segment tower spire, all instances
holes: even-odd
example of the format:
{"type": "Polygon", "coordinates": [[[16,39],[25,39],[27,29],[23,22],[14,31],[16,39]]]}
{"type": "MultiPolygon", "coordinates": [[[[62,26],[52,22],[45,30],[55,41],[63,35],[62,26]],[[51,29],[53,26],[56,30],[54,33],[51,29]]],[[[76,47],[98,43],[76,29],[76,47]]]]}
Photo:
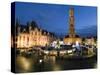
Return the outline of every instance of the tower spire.
{"type": "Polygon", "coordinates": [[[69,11],[69,37],[75,37],[75,33],[74,22],[74,8],[71,8],[69,11]]]}

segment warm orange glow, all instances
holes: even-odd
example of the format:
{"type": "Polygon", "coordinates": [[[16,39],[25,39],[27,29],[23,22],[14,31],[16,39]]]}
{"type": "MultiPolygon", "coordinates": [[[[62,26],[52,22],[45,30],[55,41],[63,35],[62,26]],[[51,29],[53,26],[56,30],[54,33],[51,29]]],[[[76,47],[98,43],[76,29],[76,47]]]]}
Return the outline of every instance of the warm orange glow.
{"type": "Polygon", "coordinates": [[[36,28],[33,30],[30,29],[29,33],[22,33],[24,32],[20,33],[19,34],[17,37],[17,42],[16,40],[17,44],[17,48],[29,48],[35,46],[45,46],[50,44],[54,39],[55,38],[51,38],[53,37],[48,34],[50,33],[46,34],[46,32],[42,33],[42,31],[40,31],[36,28]]]}

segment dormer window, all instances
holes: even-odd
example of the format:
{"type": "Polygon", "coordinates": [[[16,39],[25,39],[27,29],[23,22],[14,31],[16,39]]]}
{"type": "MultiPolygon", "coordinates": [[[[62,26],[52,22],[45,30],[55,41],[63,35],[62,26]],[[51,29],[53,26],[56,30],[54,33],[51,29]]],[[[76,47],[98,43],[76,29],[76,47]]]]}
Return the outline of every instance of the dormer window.
{"type": "Polygon", "coordinates": [[[33,27],[29,26],[29,30],[33,29],[31,28],[33,27]]]}

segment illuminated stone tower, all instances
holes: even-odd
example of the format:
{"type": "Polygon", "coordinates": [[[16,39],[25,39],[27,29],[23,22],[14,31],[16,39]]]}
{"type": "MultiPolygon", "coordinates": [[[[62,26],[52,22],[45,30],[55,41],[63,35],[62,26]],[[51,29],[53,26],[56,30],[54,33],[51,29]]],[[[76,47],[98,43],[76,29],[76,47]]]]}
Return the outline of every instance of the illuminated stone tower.
{"type": "Polygon", "coordinates": [[[74,22],[74,9],[72,7],[69,11],[69,37],[75,37],[75,33],[74,22]]]}
{"type": "Polygon", "coordinates": [[[65,44],[70,44],[68,43],[72,44],[77,42],[81,43],[81,39],[77,34],[76,36],[75,30],[75,26],[74,21],[75,23],[74,14],[74,9],[72,8],[70,8],[69,13],[69,22],[68,20],[69,24],[69,31],[68,35],[65,36],[63,40],[65,44]]]}

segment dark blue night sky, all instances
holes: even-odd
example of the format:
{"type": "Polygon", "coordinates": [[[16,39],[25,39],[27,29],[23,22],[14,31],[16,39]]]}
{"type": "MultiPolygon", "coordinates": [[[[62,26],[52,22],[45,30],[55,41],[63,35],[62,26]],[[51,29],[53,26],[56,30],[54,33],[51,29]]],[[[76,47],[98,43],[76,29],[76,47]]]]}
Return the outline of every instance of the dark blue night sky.
{"type": "Polygon", "coordinates": [[[36,21],[40,28],[41,27],[43,29],[45,29],[51,32],[53,32],[57,34],[57,35],[61,35],[63,36],[68,34],[69,22],[69,11],[70,7],[73,7],[74,8],[75,24],[76,33],[80,35],[81,36],[88,36],[88,35],[92,36],[96,36],[97,32],[97,8],[95,7],[79,6],[62,5],[44,4],[34,3],[30,3],[16,2],[15,9],[16,13],[15,14],[16,19],[19,19],[21,24],[27,25],[25,24],[29,21],[33,21],[32,20],[36,21]]]}

